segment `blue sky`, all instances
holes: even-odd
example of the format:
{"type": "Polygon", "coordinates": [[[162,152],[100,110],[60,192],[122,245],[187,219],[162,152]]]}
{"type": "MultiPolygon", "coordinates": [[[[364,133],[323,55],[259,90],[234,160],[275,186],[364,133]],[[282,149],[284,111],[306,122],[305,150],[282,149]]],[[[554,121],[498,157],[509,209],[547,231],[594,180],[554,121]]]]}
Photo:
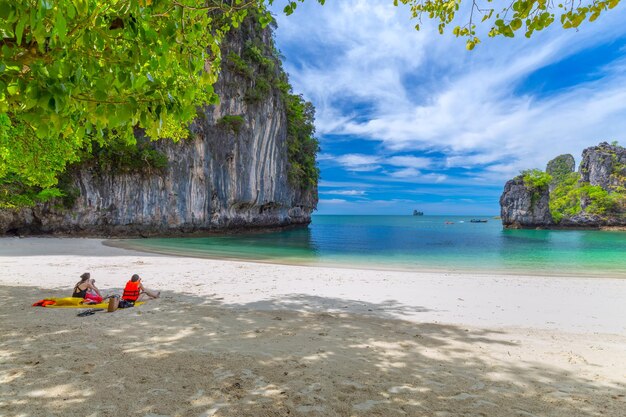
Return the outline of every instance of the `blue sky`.
{"type": "Polygon", "coordinates": [[[449,33],[439,36],[433,23],[423,22],[421,32],[415,31],[407,7],[392,7],[393,0],[328,0],[323,7],[311,0],[300,4],[293,15],[285,16],[276,9],[278,28],[275,35],[294,89],[315,105],[317,135],[321,143],[319,165],[321,170],[319,214],[407,214],[416,208],[430,214],[499,214],[498,200],[506,181],[527,168],[544,168],[548,160],[562,153],[572,153],[578,162],[583,149],[605,140],[626,143],[626,24],[626,10],[623,3],[594,23],[577,30],[565,31],[555,26],[528,39],[522,36],[511,39],[492,39],[482,36],[483,42],[472,52],[466,52],[464,40],[455,38],[449,33]]]}

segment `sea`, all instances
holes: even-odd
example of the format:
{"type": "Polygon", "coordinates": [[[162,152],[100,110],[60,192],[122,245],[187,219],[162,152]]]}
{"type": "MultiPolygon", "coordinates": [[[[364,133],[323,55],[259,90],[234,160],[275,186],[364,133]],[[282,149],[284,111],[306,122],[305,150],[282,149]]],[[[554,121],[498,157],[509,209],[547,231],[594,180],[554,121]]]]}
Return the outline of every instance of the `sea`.
{"type": "Polygon", "coordinates": [[[314,215],[310,226],[276,231],[251,232],[201,237],[133,239],[124,241],[124,246],[146,251],[187,256],[291,264],[394,270],[573,276],[626,277],[626,231],[576,230],[504,230],[499,219],[487,216],[381,216],[314,215]],[[471,219],[484,221],[477,224],[471,219]]]}

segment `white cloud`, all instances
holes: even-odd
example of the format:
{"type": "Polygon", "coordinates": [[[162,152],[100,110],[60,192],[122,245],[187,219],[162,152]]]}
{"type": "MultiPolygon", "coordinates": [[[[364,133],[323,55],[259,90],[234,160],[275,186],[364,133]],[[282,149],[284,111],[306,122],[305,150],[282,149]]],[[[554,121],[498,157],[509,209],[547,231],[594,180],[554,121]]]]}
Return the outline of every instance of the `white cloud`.
{"type": "Polygon", "coordinates": [[[448,176],[443,174],[440,174],[433,173],[422,176],[423,179],[429,180],[435,183],[441,183],[447,180],[448,176]]]}
{"type": "Polygon", "coordinates": [[[376,157],[368,155],[346,154],[336,158],[336,160],[343,164],[348,166],[365,165],[374,163],[377,159],[376,157]]]}
{"type": "Polygon", "coordinates": [[[433,162],[430,158],[418,157],[406,155],[386,157],[377,155],[357,154],[349,154],[339,155],[323,154],[317,160],[334,162],[349,171],[362,172],[375,171],[381,169],[383,165],[388,165],[396,167],[402,167],[406,169],[396,171],[400,177],[402,172],[406,172],[406,175],[419,175],[419,171],[415,168],[426,168],[431,166],[433,162]]]}
{"type": "Polygon", "coordinates": [[[320,194],[333,195],[356,196],[363,196],[367,193],[366,192],[362,190],[333,190],[329,191],[324,191],[320,192],[320,194]]]}
{"type": "Polygon", "coordinates": [[[333,100],[342,97],[350,101],[377,100],[393,102],[406,94],[400,74],[396,69],[399,65],[409,71],[418,69],[423,51],[421,40],[429,36],[426,32],[419,33],[413,30],[410,22],[406,19],[400,19],[390,1],[352,0],[339,2],[328,2],[323,8],[313,2],[303,4],[295,14],[286,18],[278,14],[279,28],[277,34],[279,45],[283,39],[294,45],[309,46],[312,52],[319,54],[320,59],[303,62],[292,62],[288,57],[286,64],[297,91],[302,91],[316,106],[318,132],[323,133],[341,130],[344,123],[350,120],[350,115],[346,115],[333,106],[333,100]],[[293,65],[298,65],[297,71],[293,65]]]}
{"type": "Polygon", "coordinates": [[[375,186],[377,187],[379,186],[370,183],[362,182],[340,181],[334,181],[320,180],[317,187],[324,188],[341,188],[345,187],[366,188],[370,188],[375,186]]]}
{"type": "Polygon", "coordinates": [[[373,155],[353,154],[346,154],[340,155],[334,158],[337,163],[341,165],[345,168],[352,171],[374,171],[380,168],[380,165],[377,164],[379,158],[373,155]]]}
{"type": "Polygon", "coordinates": [[[319,202],[320,205],[326,205],[343,204],[348,203],[348,201],[344,199],[320,199],[319,202]]]}
{"type": "MultiPolygon", "coordinates": [[[[407,179],[419,175],[419,170],[460,167],[476,170],[466,178],[478,184],[501,184],[524,168],[543,167],[548,160],[562,153],[572,153],[578,159],[583,148],[605,139],[623,139],[626,126],[626,74],[622,60],[598,69],[597,79],[545,95],[519,94],[516,89],[536,70],[555,63],[574,53],[608,41],[626,33],[623,23],[626,9],[622,4],[602,17],[599,22],[585,26],[578,31],[564,31],[555,24],[553,28],[537,34],[531,39],[487,39],[472,53],[465,52],[463,42],[448,34],[442,37],[434,33],[431,26],[420,32],[414,31],[406,9],[391,7],[392,0],[343,0],[320,7],[314,2],[304,3],[294,15],[286,18],[279,16],[278,42],[286,46],[314,51],[319,58],[285,62],[296,89],[316,104],[318,133],[323,134],[346,135],[381,142],[386,154],[434,151],[449,155],[438,167],[430,158],[400,155],[390,157],[358,154],[336,156],[337,162],[349,170],[358,172],[379,170],[384,164],[403,168],[391,172],[391,180],[407,179]],[[368,103],[362,114],[344,105],[351,103],[368,103]]],[[[437,172],[420,176],[417,181],[446,181],[446,176],[437,172]]]]}
{"type": "Polygon", "coordinates": [[[411,156],[393,156],[385,160],[385,163],[390,165],[402,167],[419,168],[429,168],[432,164],[432,160],[428,158],[411,156]]]}
{"type": "Polygon", "coordinates": [[[446,157],[445,164],[447,168],[457,167],[470,168],[474,166],[491,164],[498,161],[500,157],[492,153],[483,153],[485,154],[465,155],[453,155],[446,157]]]}
{"type": "MultiPolygon", "coordinates": [[[[412,168],[407,168],[405,169],[396,171],[388,172],[386,176],[373,176],[363,177],[363,179],[377,183],[391,182],[413,184],[439,184],[444,182],[448,183],[447,181],[449,177],[445,174],[431,173],[424,174],[412,168]]],[[[468,184],[470,180],[464,180],[462,181],[454,181],[454,184],[468,184]]]]}
{"type": "Polygon", "coordinates": [[[483,187],[479,188],[473,187],[469,187],[456,184],[450,186],[446,181],[446,186],[444,187],[421,186],[420,188],[409,188],[404,192],[410,195],[428,196],[449,197],[469,197],[493,199],[499,197],[502,190],[498,187],[483,187]]]}
{"type": "Polygon", "coordinates": [[[421,176],[421,172],[414,168],[403,168],[405,169],[398,170],[390,173],[390,177],[391,176],[395,178],[414,178],[420,176],[421,176]]]}
{"type": "Polygon", "coordinates": [[[330,154],[323,153],[319,153],[317,156],[317,161],[321,161],[334,160],[335,158],[335,156],[330,154]]]}

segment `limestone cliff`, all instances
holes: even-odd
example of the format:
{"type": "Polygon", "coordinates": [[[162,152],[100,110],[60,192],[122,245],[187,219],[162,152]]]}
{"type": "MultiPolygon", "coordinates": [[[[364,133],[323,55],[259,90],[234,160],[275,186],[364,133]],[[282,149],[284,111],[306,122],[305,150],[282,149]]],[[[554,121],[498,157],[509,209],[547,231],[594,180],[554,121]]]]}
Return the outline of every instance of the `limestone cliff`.
{"type": "Polygon", "coordinates": [[[501,217],[503,225],[510,228],[524,228],[547,227],[552,225],[553,223],[549,208],[549,191],[547,186],[536,190],[526,184],[521,176],[508,181],[505,186],[504,191],[500,199],[501,211],[501,217]]]}
{"type": "Polygon", "coordinates": [[[612,145],[605,142],[595,147],[588,148],[583,151],[582,160],[579,170],[582,182],[587,182],[594,186],[598,186],[610,191],[618,191],[626,186],[626,149],[620,146],[612,145]]]}
{"type": "Polygon", "coordinates": [[[502,221],[505,228],[579,228],[626,227],[626,149],[615,144],[602,143],[597,146],[588,148],[583,151],[579,172],[575,172],[575,161],[571,155],[562,155],[549,162],[545,173],[536,170],[527,172],[507,182],[500,200],[502,221]]]}
{"type": "MultiPolygon", "coordinates": [[[[167,167],[157,170],[121,171],[107,168],[93,161],[74,167],[69,175],[69,186],[78,193],[68,208],[64,208],[56,201],[16,211],[0,210],[0,234],[15,233],[58,233],[92,235],[160,235],[254,227],[269,227],[308,223],[317,203],[316,185],[305,187],[289,179],[291,162],[288,155],[286,106],[278,87],[269,85],[251,100],[249,94],[254,78],[244,77],[225,62],[222,73],[215,87],[221,99],[219,105],[203,108],[190,128],[191,137],[178,143],[163,140],[145,145],[167,157],[167,167]]],[[[223,56],[241,57],[253,37],[268,48],[273,48],[271,31],[241,30],[232,36],[223,56]]],[[[278,61],[275,71],[282,71],[278,61]]],[[[142,141],[141,132],[137,138],[142,141]]]]}

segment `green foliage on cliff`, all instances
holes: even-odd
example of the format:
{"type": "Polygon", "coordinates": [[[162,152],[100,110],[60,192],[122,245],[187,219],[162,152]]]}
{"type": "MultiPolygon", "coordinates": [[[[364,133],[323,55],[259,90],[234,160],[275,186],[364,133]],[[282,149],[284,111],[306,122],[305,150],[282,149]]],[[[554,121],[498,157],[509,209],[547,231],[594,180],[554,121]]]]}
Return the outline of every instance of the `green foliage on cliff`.
{"type": "Polygon", "coordinates": [[[552,176],[547,173],[537,169],[533,169],[531,170],[527,170],[520,172],[525,186],[532,190],[539,190],[548,186],[552,180],[552,176]]]}
{"type": "Polygon", "coordinates": [[[540,197],[541,192],[545,191],[552,180],[552,177],[548,174],[540,170],[536,169],[526,170],[522,171],[520,175],[522,179],[524,184],[531,192],[531,209],[534,209],[536,203],[540,197]]]}
{"type": "Polygon", "coordinates": [[[249,104],[255,104],[260,102],[269,96],[273,87],[276,87],[282,83],[286,82],[288,83],[286,75],[280,66],[280,61],[273,48],[268,46],[259,35],[262,28],[258,23],[253,24],[251,28],[246,28],[243,25],[241,29],[244,33],[244,37],[248,38],[245,43],[243,50],[240,56],[233,52],[229,53],[227,62],[232,70],[246,79],[246,89],[244,97],[245,101],[249,104]]]}
{"type": "Polygon", "coordinates": [[[310,102],[306,102],[301,96],[287,93],[282,96],[285,101],[286,107],[288,131],[287,130],[288,152],[290,167],[288,175],[291,183],[305,189],[316,186],[319,176],[319,169],[316,163],[316,155],[319,150],[319,142],[314,136],[314,107],[310,102]]]}
{"type": "Polygon", "coordinates": [[[254,75],[254,70],[250,67],[246,61],[234,52],[231,50],[227,56],[226,64],[230,66],[231,70],[236,73],[246,78],[252,79],[254,75]]]}
{"type": "Polygon", "coordinates": [[[536,169],[524,171],[521,174],[524,184],[532,192],[531,205],[535,203],[541,190],[545,191],[548,186],[552,184],[549,201],[549,207],[553,219],[558,225],[564,217],[572,217],[584,211],[589,214],[602,216],[613,213],[618,209],[626,197],[624,193],[606,190],[599,186],[593,186],[586,182],[580,182],[580,174],[576,172],[566,172],[565,167],[557,168],[555,177],[545,172],[536,169]]]}
{"type": "Polygon", "coordinates": [[[601,215],[613,212],[621,198],[620,193],[611,193],[599,186],[593,186],[587,183],[580,185],[579,189],[581,194],[581,198],[590,200],[585,210],[589,213],[594,214],[601,215]]]}
{"type": "Polygon", "coordinates": [[[571,217],[581,212],[581,196],[577,186],[580,176],[577,172],[573,172],[562,178],[554,187],[550,194],[549,208],[553,219],[557,224],[561,221],[563,217],[571,217]]]}
{"type": "Polygon", "coordinates": [[[599,186],[593,186],[588,183],[580,183],[578,173],[572,173],[569,177],[557,185],[551,193],[550,198],[550,210],[554,221],[558,224],[565,217],[571,217],[583,212],[583,202],[587,203],[584,210],[587,213],[597,215],[605,215],[614,212],[624,197],[624,195],[618,192],[610,192],[599,186]]]}
{"type": "Polygon", "coordinates": [[[239,134],[241,130],[245,123],[244,117],[239,115],[225,115],[217,121],[217,125],[225,129],[230,131],[235,134],[239,134]]]}

